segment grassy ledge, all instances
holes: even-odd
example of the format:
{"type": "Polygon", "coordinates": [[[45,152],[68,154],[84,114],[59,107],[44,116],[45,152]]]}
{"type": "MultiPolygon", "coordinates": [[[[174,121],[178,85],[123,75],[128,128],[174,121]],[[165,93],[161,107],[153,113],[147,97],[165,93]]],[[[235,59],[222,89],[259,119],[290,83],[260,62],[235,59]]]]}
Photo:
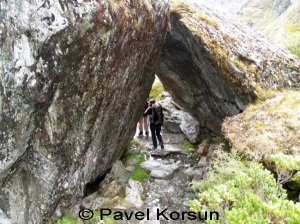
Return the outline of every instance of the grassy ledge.
{"type": "Polygon", "coordinates": [[[280,90],[282,91],[269,90],[263,94],[258,94],[260,97],[256,103],[249,106],[247,108],[244,112],[234,117],[226,119],[223,125],[223,131],[226,138],[229,139],[233,147],[241,154],[246,155],[255,160],[264,162],[268,165],[269,159],[272,154],[282,153],[284,154],[297,156],[300,155],[300,94],[299,90],[287,90],[280,90]]]}

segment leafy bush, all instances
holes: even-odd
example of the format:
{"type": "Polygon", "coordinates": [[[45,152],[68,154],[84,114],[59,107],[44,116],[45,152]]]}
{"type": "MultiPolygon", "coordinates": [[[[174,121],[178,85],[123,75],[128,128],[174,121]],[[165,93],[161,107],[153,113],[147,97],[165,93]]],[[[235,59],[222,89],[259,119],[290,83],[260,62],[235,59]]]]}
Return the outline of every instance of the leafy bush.
{"type": "Polygon", "coordinates": [[[293,223],[299,223],[300,219],[300,207],[299,203],[294,204],[292,201],[287,200],[287,196],[285,190],[279,185],[277,185],[276,181],[270,171],[263,169],[262,165],[253,161],[242,161],[238,158],[236,153],[230,154],[218,150],[217,154],[213,158],[211,166],[207,175],[207,181],[215,184],[208,186],[207,182],[202,189],[204,180],[194,184],[196,189],[203,192],[198,195],[198,199],[190,200],[190,207],[192,211],[216,211],[220,213],[221,220],[209,220],[208,223],[293,223]],[[221,168],[214,165],[221,164],[221,168]]]}
{"type": "Polygon", "coordinates": [[[279,154],[274,154],[270,156],[270,160],[274,162],[275,163],[275,167],[277,174],[278,183],[283,184],[292,180],[296,181],[296,182],[300,183],[300,171],[299,173],[300,167],[300,159],[299,157],[295,157],[291,155],[285,155],[281,153],[277,153],[279,154]],[[294,172],[296,174],[293,176],[294,172]]]}

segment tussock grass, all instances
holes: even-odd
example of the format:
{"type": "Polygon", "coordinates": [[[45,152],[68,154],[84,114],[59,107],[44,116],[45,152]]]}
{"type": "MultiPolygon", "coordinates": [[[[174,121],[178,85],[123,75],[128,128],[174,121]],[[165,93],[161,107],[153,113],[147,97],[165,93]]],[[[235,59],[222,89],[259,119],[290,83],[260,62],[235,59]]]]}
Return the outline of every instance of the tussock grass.
{"type": "Polygon", "coordinates": [[[268,163],[268,159],[271,154],[281,153],[293,155],[300,155],[300,92],[296,90],[285,90],[279,91],[271,90],[265,91],[264,94],[259,94],[259,99],[255,104],[248,106],[244,112],[232,118],[226,118],[223,124],[223,131],[225,136],[231,143],[233,148],[237,149],[238,153],[256,160],[268,163]]]}
{"type": "Polygon", "coordinates": [[[215,28],[219,27],[218,26],[218,25],[217,21],[212,18],[211,18],[204,14],[199,13],[198,16],[199,19],[204,21],[208,24],[215,28]]]}

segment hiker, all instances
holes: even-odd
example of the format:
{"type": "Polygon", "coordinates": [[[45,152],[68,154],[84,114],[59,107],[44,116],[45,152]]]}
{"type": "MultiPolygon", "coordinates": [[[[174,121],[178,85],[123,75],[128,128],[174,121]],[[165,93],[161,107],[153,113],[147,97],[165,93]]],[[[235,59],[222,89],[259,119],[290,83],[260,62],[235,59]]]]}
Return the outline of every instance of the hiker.
{"type": "Polygon", "coordinates": [[[148,120],[147,116],[143,116],[144,113],[148,107],[148,102],[150,98],[147,98],[146,103],[144,106],[141,116],[139,120],[139,133],[137,137],[140,138],[144,137],[143,136],[143,129],[145,132],[146,137],[147,139],[149,135],[148,126],[148,120]]]}
{"type": "Polygon", "coordinates": [[[160,131],[161,133],[161,127],[163,123],[163,114],[161,105],[157,103],[158,104],[154,103],[157,102],[153,99],[150,99],[148,103],[148,107],[144,113],[144,116],[149,116],[150,125],[150,129],[152,138],[153,146],[153,150],[156,150],[157,148],[157,139],[161,147],[161,149],[165,149],[164,148],[162,137],[160,131]]]}

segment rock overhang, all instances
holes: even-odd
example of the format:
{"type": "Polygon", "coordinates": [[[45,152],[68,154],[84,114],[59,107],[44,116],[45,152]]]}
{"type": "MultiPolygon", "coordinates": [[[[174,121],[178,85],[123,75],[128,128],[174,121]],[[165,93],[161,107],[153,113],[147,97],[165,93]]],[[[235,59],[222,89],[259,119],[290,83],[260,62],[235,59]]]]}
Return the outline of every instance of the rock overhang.
{"type": "Polygon", "coordinates": [[[160,63],[157,73],[165,88],[171,95],[174,100],[199,121],[200,126],[209,128],[213,132],[220,134],[223,120],[226,116],[233,116],[243,111],[247,105],[257,98],[256,85],[266,88],[281,87],[295,87],[299,86],[300,63],[298,58],[283,48],[275,44],[267,38],[253,31],[244,25],[203,4],[187,4],[180,1],[171,1],[171,20],[172,28],[168,35],[162,50],[160,63]]]}

